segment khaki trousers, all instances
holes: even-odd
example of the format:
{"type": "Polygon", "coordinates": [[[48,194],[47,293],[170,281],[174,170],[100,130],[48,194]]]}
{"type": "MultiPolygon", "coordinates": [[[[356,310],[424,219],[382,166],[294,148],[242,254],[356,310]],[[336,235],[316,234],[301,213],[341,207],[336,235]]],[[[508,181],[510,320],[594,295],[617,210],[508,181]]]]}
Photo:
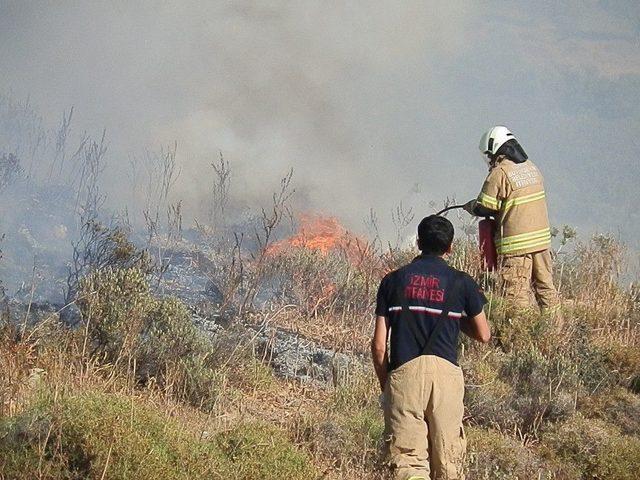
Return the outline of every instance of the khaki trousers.
{"type": "Polygon", "coordinates": [[[505,297],[510,306],[517,308],[528,308],[531,304],[531,288],[532,286],[538,304],[543,310],[550,309],[558,304],[557,292],[553,283],[551,252],[547,249],[542,251],[520,255],[502,256],[500,271],[503,282],[505,297]]]}
{"type": "Polygon", "coordinates": [[[404,364],[390,373],[385,389],[385,424],[389,461],[394,470],[395,480],[424,479],[450,480],[464,479],[463,463],[466,446],[466,440],[462,424],[463,413],[464,381],[461,369],[444,359],[431,355],[423,355],[404,364]]]}

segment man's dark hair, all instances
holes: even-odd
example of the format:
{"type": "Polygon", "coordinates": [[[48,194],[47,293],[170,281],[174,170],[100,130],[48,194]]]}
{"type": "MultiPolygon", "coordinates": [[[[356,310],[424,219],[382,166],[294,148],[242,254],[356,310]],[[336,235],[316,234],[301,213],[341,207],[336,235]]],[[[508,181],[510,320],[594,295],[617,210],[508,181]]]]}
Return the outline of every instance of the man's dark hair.
{"type": "Polygon", "coordinates": [[[431,215],[424,218],[420,223],[418,227],[418,246],[423,254],[428,254],[441,255],[448,251],[452,243],[454,236],[454,228],[451,222],[444,217],[436,215],[431,215]]]}

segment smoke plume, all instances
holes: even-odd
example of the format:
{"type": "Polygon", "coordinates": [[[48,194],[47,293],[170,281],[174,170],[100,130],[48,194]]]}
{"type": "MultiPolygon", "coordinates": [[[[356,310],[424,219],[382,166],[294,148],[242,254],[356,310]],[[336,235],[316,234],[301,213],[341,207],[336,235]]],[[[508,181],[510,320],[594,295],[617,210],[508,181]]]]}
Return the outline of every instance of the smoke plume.
{"type": "MultiPolygon", "coordinates": [[[[440,203],[449,195],[463,202],[476,196],[486,173],[476,143],[483,131],[495,123],[508,124],[545,175],[553,224],[575,224],[582,232],[615,231],[633,245],[638,234],[640,193],[640,145],[635,137],[640,126],[640,112],[634,106],[640,92],[639,7],[632,2],[615,6],[600,2],[569,2],[541,7],[522,2],[505,11],[501,3],[460,0],[424,2],[292,2],[276,1],[194,2],[0,2],[0,89],[17,102],[28,102],[43,118],[43,129],[53,129],[72,105],[75,109],[69,135],[77,144],[85,133],[99,141],[104,128],[107,151],[101,183],[109,208],[139,216],[148,171],[146,159],[160,157],[175,148],[176,170],[170,201],[181,200],[186,222],[204,218],[210,205],[212,164],[222,155],[231,168],[230,196],[244,206],[264,203],[290,168],[294,168],[295,208],[337,215],[347,226],[360,232],[370,209],[376,210],[385,236],[394,235],[390,212],[400,203],[419,217],[434,212],[430,202],[440,203]]],[[[0,153],[13,151],[11,132],[4,130],[0,153]]]]}

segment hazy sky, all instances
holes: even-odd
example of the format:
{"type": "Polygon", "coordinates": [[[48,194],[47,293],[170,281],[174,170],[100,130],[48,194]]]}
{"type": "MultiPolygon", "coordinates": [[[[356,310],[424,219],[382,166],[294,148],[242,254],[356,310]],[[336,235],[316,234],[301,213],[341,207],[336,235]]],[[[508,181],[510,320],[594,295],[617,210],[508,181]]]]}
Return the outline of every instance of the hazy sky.
{"type": "Polygon", "coordinates": [[[287,1],[177,2],[29,2],[0,0],[0,91],[20,99],[29,96],[45,118],[55,123],[65,108],[76,106],[76,129],[97,133],[106,126],[114,171],[121,171],[130,154],[176,142],[183,171],[176,195],[194,206],[207,189],[210,162],[220,150],[233,163],[235,195],[263,199],[289,167],[293,167],[299,207],[338,215],[358,229],[371,206],[385,219],[400,201],[415,208],[418,215],[430,213],[429,200],[440,202],[448,195],[464,201],[476,196],[487,171],[476,146],[483,131],[497,123],[510,127],[545,175],[552,223],[577,225],[581,231],[615,231],[634,246],[640,233],[640,1],[549,1],[291,2],[287,1]]]}

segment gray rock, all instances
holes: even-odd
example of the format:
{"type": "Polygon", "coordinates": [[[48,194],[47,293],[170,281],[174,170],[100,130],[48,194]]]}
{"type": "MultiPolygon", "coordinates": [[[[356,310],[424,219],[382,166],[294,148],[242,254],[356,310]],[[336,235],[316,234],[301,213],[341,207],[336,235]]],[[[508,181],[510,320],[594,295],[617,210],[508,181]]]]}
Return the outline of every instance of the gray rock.
{"type": "Polygon", "coordinates": [[[256,340],[264,353],[275,373],[282,378],[292,379],[322,387],[341,385],[345,378],[354,373],[364,370],[365,361],[361,355],[351,355],[323,347],[313,341],[287,330],[270,327],[260,329],[253,327],[257,333],[256,340]]]}

